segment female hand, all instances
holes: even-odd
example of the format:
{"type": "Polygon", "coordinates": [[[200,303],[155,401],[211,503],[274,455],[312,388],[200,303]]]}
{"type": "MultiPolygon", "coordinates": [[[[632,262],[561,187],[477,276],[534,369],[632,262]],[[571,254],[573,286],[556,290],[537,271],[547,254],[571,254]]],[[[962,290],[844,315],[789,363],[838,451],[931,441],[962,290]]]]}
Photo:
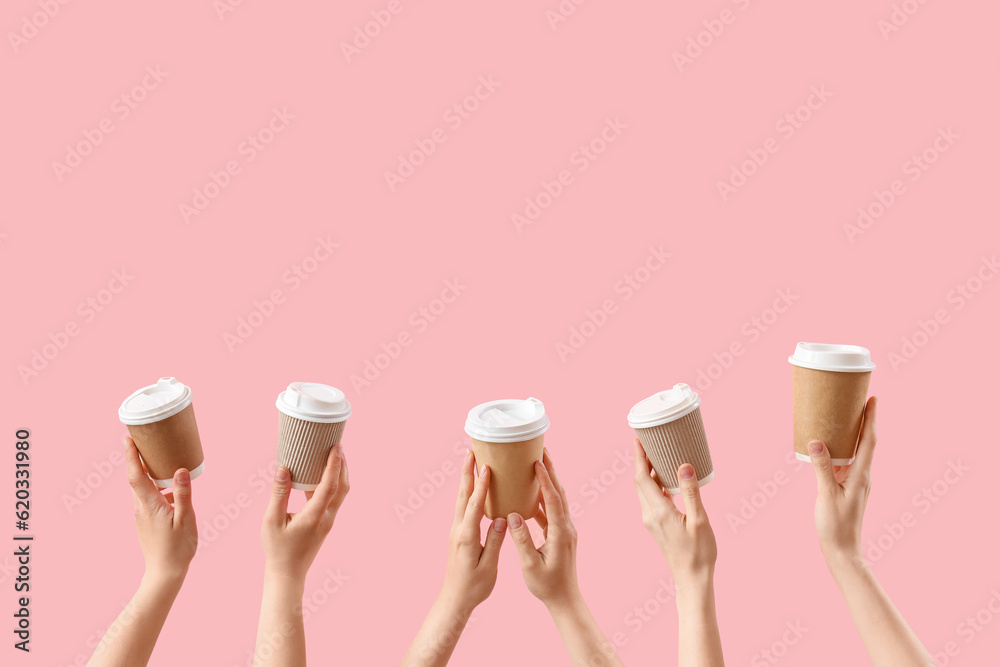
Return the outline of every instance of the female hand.
{"type": "Polygon", "coordinates": [[[713,574],[717,556],[716,540],[700,496],[700,490],[693,466],[687,463],[681,465],[678,469],[678,476],[685,507],[685,513],[680,512],[675,505],[672,498],[660,484],[639,440],[635,439],[635,457],[636,465],[635,482],[642,510],[643,523],[659,545],[675,580],[684,580],[703,578],[713,574]]]}
{"type": "Polygon", "coordinates": [[[485,514],[485,502],[491,474],[490,469],[484,465],[477,479],[473,474],[476,464],[474,455],[469,449],[463,464],[459,491],[449,541],[449,553],[444,584],[441,595],[456,608],[459,613],[468,614],[479,604],[488,598],[496,583],[499,554],[508,522],[502,518],[495,519],[489,528],[484,546],[479,525],[485,514]]]}
{"type": "Polygon", "coordinates": [[[276,469],[270,502],[265,512],[261,534],[268,574],[286,576],[298,581],[304,581],[307,572],[334,523],[338,511],[344,501],[349,490],[349,481],[347,463],[341,445],[337,444],[331,450],[320,482],[315,491],[306,491],[307,502],[300,512],[290,515],[287,510],[291,486],[291,475],[286,467],[276,469]]]}
{"type": "Polygon", "coordinates": [[[574,604],[580,597],[576,568],[577,534],[570,517],[569,504],[565,490],[559,482],[547,450],[543,450],[543,461],[535,463],[535,473],[539,482],[541,507],[534,518],[542,528],[545,542],[537,550],[524,520],[518,512],[508,515],[508,523],[519,554],[523,577],[529,591],[550,608],[574,604]]]}
{"type": "Polygon", "coordinates": [[[146,566],[146,575],[167,580],[182,580],[197,550],[197,526],[192,504],[190,475],[188,469],[180,468],[174,474],[173,491],[164,494],[158,489],[148,475],[132,438],[125,435],[123,439],[128,480],[133,492],[135,526],[146,566]]]}
{"type": "Polygon", "coordinates": [[[830,453],[824,443],[817,440],[809,443],[810,457],[817,475],[818,489],[815,510],[815,521],[822,551],[828,561],[835,558],[863,560],[861,542],[862,522],[871,485],[871,468],[876,441],[876,416],[877,398],[871,397],[865,406],[862,429],[855,462],[848,466],[832,466],[830,453]]]}

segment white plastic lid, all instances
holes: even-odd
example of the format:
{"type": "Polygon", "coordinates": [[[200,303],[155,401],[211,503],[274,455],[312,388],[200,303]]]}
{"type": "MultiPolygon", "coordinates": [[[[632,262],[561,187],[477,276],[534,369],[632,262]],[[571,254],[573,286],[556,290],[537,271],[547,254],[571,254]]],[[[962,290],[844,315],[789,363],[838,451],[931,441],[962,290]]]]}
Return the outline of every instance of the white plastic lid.
{"type": "Polygon", "coordinates": [[[798,366],[811,369],[844,372],[869,372],[874,370],[876,366],[871,359],[870,351],[863,347],[852,345],[829,344],[798,342],[794,354],[788,358],[788,362],[798,366]]]}
{"type": "Polygon", "coordinates": [[[173,377],[160,378],[157,383],[143,388],[130,395],[121,405],[118,413],[121,422],[128,425],[138,425],[151,423],[165,419],[176,414],[192,403],[192,394],[191,389],[173,377]]]}
{"type": "Polygon", "coordinates": [[[287,389],[279,394],[275,404],[279,411],[290,416],[307,421],[323,423],[329,423],[345,421],[351,414],[351,407],[342,390],[320,383],[294,382],[288,385],[287,389]]]}
{"type": "Polygon", "coordinates": [[[628,416],[628,422],[631,428],[647,428],[670,422],[680,418],[694,411],[701,403],[700,397],[687,384],[678,383],[671,389],[659,392],[639,402],[632,407],[628,416]]]}
{"type": "Polygon", "coordinates": [[[510,399],[496,400],[478,405],[469,412],[465,427],[466,433],[475,439],[488,442],[516,442],[537,437],[547,431],[550,424],[542,402],[535,398],[522,399],[510,399]]]}

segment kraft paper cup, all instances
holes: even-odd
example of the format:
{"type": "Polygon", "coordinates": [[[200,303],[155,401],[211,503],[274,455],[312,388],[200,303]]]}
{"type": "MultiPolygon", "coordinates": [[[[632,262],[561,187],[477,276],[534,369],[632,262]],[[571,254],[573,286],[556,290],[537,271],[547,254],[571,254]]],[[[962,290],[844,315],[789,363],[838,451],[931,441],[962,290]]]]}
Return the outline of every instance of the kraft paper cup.
{"type": "Polygon", "coordinates": [[[537,398],[496,400],[478,405],[469,412],[464,431],[471,437],[477,468],[487,465],[491,471],[490,486],[487,493],[485,512],[488,518],[495,519],[516,512],[526,519],[534,517],[538,511],[539,485],[535,475],[534,463],[543,459],[543,437],[550,424],[543,405],[537,398]]]}
{"type": "Polygon", "coordinates": [[[789,361],[792,365],[793,411],[793,441],[796,458],[809,462],[808,443],[813,440],[822,440],[830,450],[833,465],[848,465],[854,462],[872,370],[876,369],[868,349],[858,346],[799,342],[789,361]]]}
{"type": "Polygon", "coordinates": [[[189,469],[191,480],[204,473],[204,456],[194,412],[191,389],[172,377],[163,377],[155,384],[143,388],[130,395],[119,408],[119,420],[126,425],[150,476],[158,488],[172,487],[174,472],[181,467],[189,469]]]}
{"type": "Polygon", "coordinates": [[[277,465],[289,468],[293,488],[308,491],[316,489],[320,481],[331,449],[340,442],[347,420],[351,413],[351,407],[343,392],[335,387],[318,383],[293,382],[277,397],[276,404],[279,411],[279,429],[277,465]]]}
{"type": "Polygon", "coordinates": [[[634,430],[662,484],[670,494],[680,493],[680,486],[677,476],[677,470],[682,463],[690,463],[693,467],[700,487],[714,479],[714,470],[700,409],[701,398],[686,384],[679,383],[671,389],[654,394],[633,406],[628,415],[628,423],[634,430]]]}

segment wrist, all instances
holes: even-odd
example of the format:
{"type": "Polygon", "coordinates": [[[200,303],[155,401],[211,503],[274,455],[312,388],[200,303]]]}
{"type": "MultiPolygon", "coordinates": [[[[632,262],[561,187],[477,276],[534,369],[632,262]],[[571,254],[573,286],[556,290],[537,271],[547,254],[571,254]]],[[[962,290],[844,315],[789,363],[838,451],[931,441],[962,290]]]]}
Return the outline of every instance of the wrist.
{"type": "Polygon", "coordinates": [[[835,578],[852,573],[864,572],[868,570],[868,565],[860,550],[852,549],[824,549],[823,552],[829,570],[835,578]]]}
{"type": "Polygon", "coordinates": [[[151,567],[147,566],[144,573],[139,587],[159,593],[169,593],[175,595],[179,592],[187,573],[187,567],[179,568],[167,568],[151,567]]]}
{"type": "Polygon", "coordinates": [[[455,619],[463,625],[467,622],[478,603],[472,602],[462,595],[446,586],[441,589],[435,603],[435,607],[449,617],[455,619]]]}
{"type": "Polygon", "coordinates": [[[552,617],[571,615],[577,613],[582,608],[586,608],[586,604],[578,587],[573,587],[571,590],[559,595],[552,596],[542,601],[552,617]]]}
{"type": "Polygon", "coordinates": [[[288,590],[293,592],[297,592],[300,596],[304,594],[305,580],[305,574],[300,574],[282,569],[265,566],[264,581],[266,587],[276,587],[282,590],[288,590]]]}

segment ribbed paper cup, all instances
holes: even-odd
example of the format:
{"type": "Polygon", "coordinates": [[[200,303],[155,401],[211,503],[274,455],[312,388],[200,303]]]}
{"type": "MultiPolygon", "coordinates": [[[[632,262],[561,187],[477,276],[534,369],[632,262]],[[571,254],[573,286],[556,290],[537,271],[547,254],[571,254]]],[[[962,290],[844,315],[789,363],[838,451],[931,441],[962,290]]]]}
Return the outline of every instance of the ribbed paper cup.
{"type": "Polygon", "coordinates": [[[635,428],[635,432],[643,447],[662,485],[667,489],[668,493],[675,494],[681,490],[676,472],[682,463],[688,463],[693,465],[700,487],[706,484],[714,478],[714,470],[699,406],[692,411],[676,420],[648,428],[635,428]]]}
{"type": "Polygon", "coordinates": [[[489,442],[471,438],[477,468],[487,465],[491,472],[490,486],[487,494],[485,510],[487,518],[493,519],[517,512],[525,519],[535,517],[539,506],[539,485],[535,475],[534,462],[542,460],[544,434],[531,439],[515,442],[489,442]]]}
{"type": "Polygon", "coordinates": [[[277,463],[289,469],[293,488],[301,490],[314,490],[319,484],[331,450],[335,445],[340,443],[346,422],[322,423],[307,421],[279,412],[279,439],[277,463]]]}
{"type": "Polygon", "coordinates": [[[172,486],[174,472],[180,468],[188,468],[192,480],[204,471],[204,456],[192,403],[178,413],[163,420],[147,424],[127,426],[150,476],[158,487],[165,488],[172,486]]]}

